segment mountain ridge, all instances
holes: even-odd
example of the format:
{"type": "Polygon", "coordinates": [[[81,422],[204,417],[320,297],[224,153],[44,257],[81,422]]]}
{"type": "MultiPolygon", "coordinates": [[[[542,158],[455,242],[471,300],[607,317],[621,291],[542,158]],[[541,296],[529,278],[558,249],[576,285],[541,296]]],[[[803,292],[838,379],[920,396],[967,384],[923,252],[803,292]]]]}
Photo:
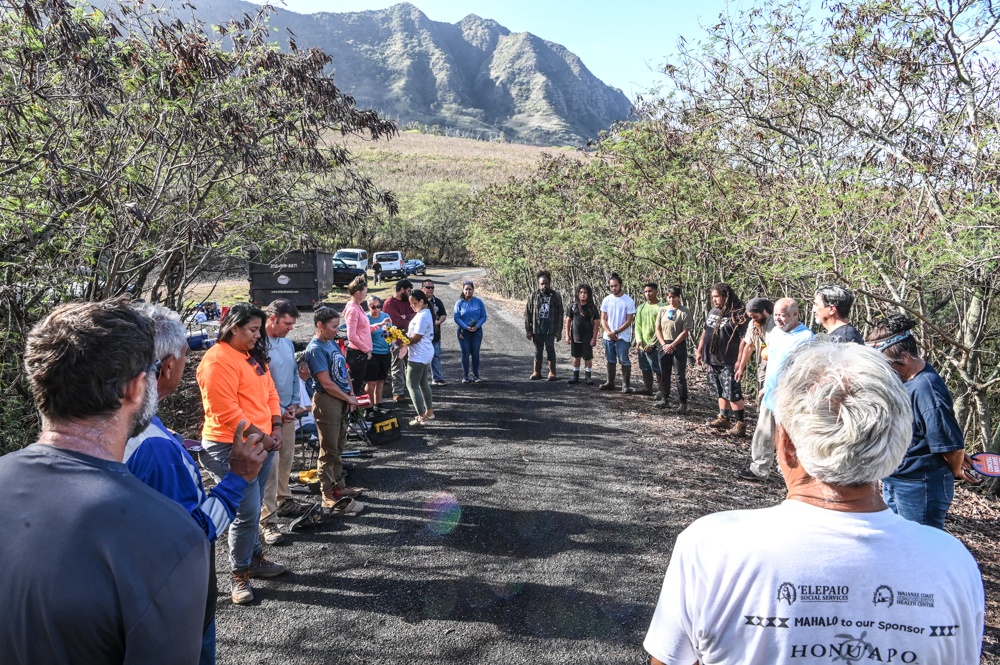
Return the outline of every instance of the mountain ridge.
{"type": "MultiPolygon", "coordinates": [[[[528,32],[515,33],[494,20],[471,13],[456,23],[435,22],[412,3],[403,2],[381,10],[300,14],[275,6],[270,25],[290,31],[299,48],[319,47],[333,58],[332,68],[337,86],[355,98],[359,106],[374,109],[404,125],[412,123],[458,130],[470,134],[547,146],[581,146],[618,121],[627,119],[632,105],[622,91],[605,84],[590,72],[580,58],[567,48],[528,32]]],[[[198,8],[196,15],[209,23],[220,23],[256,10],[259,6],[242,0],[215,0],[198,8]]]]}

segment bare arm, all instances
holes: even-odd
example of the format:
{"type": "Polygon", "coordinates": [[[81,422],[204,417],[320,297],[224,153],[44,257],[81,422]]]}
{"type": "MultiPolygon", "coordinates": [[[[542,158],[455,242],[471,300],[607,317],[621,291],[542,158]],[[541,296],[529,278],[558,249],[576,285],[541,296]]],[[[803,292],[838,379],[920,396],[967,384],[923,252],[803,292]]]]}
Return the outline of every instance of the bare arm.
{"type": "Polygon", "coordinates": [[[330,376],[329,371],[324,370],[315,374],[315,379],[322,387],[326,393],[335,398],[346,402],[353,407],[358,406],[357,399],[352,395],[346,393],[337,386],[330,376]]]}
{"type": "Polygon", "coordinates": [[[942,455],[951,469],[954,476],[971,484],[978,484],[980,481],[971,476],[966,473],[967,470],[972,468],[972,461],[970,456],[963,449],[942,453],[942,455]]]}
{"type": "Polygon", "coordinates": [[[699,365],[703,364],[702,357],[706,333],[703,331],[698,344],[697,351],[696,364],[699,365]]]}
{"type": "Polygon", "coordinates": [[[741,340],[737,363],[734,372],[734,377],[736,381],[741,381],[743,377],[745,369],[748,363],[753,350],[753,345],[748,344],[743,340],[741,340]]]}

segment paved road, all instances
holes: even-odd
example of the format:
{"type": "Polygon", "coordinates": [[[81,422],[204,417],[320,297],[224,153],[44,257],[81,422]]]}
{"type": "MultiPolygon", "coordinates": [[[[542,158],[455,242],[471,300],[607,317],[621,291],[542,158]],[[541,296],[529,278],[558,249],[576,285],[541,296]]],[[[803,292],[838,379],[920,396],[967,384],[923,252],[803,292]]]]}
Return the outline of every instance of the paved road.
{"type": "MultiPolygon", "coordinates": [[[[227,579],[221,579],[218,619],[220,664],[390,663],[643,663],[646,657],[641,647],[676,531],[682,527],[665,508],[660,454],[634,410],[649,411],[639,400],[562,382],[529,381],[531,343],[525,340],[521,321],[487,302],[491,317],[484,329],[482,384],[462,385],[454,323],[446,324],[443,334],[447,387],[435,388],[436,425],[406,431],[402,442],[377,451],[378,458],[354,470],[351,483],[368,489],[363,516],[293,536],[287,544],[269,549],[272,557],[289,565],[291,572],[276,579],[254,581],[258,601],[242,608],[229,603],[227,579]]],[[[449,309],[460,294],[432,274],[449,309]]],[[[225,553],[219,549],[219,571],[226,570],[225,553]]],[[[568,371],[562,346],[562,375],[568,371]]]]}

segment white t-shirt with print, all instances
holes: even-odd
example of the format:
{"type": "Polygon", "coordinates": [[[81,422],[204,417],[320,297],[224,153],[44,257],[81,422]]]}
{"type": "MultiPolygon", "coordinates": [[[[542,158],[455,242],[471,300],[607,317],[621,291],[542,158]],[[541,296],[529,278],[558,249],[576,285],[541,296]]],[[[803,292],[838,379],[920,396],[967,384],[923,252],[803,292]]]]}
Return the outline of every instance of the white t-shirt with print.
{"type": "Polygon", "coordinates": [[[976,562],[961,543],[946,532],[903,519],[888,509],[877,513],[842,513],[791,500],[769,509],[717,513],[699,519],[678,536],[644,648],[666,665],[820,664],[831,663],[856,664],[975,665],[979,664],[985,612],[983,584],[976,562]]]}
{"type": "MultiPolygon", "coordinates": [[[[302,408],[310,408],[312,405],[312,401],[306,389],[305,382],[298,376],[299,386],[299,392],[300,396],[299,405],[302,408]]],[[[296,421],[296,430],[303,426],[312,425],[316,425],[315,417],[312,410],[301,415],[296,421]]]]}
{"type": "MultiPolygon", "coordinates": [[[[610,294],[604,298],[601,304],[601,313],[607,313],[608,326],[613,330],[620,328],[624,325],[627,319],[628,315],[635,315],[636,311],[636,306],[634,300],[627,294],[623,293],[622,295],[617,297],[612,294],[610,294]]],[[[631,340],[632,334],[632,328],[631,326],[620,332],[618,336],[620,340],[627,342],[631,340]]],[[[609,340],[608,333],[605,331],[602,339],[609,340]]]]}
{"type": "Polygon", "coordinates": [[[415,315],[408,325],[408,336],[419,334],[423,335],[422,339],[416,343],[408,346],[407,356],[410,362],[425,364],[430,364],[434,357],[433,338],[434,326],[430,309],[426,307],[415,315]]]}

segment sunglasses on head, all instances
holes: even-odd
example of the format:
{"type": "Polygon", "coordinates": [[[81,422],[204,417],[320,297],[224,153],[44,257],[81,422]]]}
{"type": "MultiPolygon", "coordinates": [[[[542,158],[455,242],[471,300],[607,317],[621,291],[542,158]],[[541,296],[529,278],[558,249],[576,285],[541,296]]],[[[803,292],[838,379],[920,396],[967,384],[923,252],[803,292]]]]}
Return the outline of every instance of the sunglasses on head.
{"type": "Polygon", "coordinates": [[[262,366],[260,364],[256,359],[252,357],[247,357],[247,363],[252,366],[255,370],[257,375],[261,376],[265,375],[267,370],[262,366]]]}

